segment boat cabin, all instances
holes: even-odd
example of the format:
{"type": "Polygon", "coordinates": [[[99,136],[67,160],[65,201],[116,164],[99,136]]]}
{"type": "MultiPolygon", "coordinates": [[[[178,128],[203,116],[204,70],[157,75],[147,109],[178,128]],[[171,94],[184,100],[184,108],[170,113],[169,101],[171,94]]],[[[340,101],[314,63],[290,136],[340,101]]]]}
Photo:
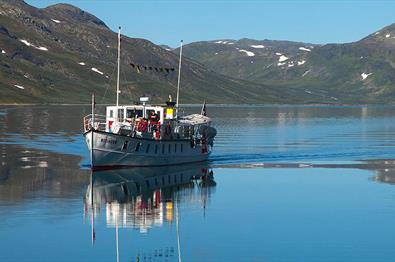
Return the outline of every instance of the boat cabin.
{"type": "Polygon", "coordinates": [[[113,132],[113,125],[117,123],[130,124],[132,125],[141,120],[149,120],[150,122],[154,122],[160,125],[164,123],[175,119],[175,103],[170,101],[166,102],[166,105],[146,105],[145,102],[148,101],[148,97],[146,100],[139,99],[144,102],[141,104],[132,105],[114,106],[106,106],[106,132],[113,132]]]}
{"type": "Polygon", "coordinates": [[[119,122],[124,123],[122,122],[126,122],[133,123],[136,119],[141,118],[146,119],[150,118],[154,113],[158,119],[157,121],[160,123],[163,123],[163,119],[170,117],[166,115],[165,112],[165,108],[161,106],[155,106],[133,105],[125,106],[110,106],[106,107],[106,131],[111,133],[111,128],[114,123],[119,122]]]}

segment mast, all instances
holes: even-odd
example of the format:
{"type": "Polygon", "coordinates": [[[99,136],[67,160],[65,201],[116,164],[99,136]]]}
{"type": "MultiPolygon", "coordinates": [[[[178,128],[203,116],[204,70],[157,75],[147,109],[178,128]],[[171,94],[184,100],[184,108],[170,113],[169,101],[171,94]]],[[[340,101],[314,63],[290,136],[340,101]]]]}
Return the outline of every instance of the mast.
{"type": "Polygon", "coordinates": [[[183,40],[181,40],[180,45],[180,51],[179,62],[178,79],[177,88],[176,105],[176,117],[178,117],[179,102],[179,98],[180,82],[181,67],[182,61],[182,54],[183,40]]]}
{"type": "Polygon", "coordinates": [[[94,156],[93,152],[94,148],[94,137],[95,115],[95,97],[93,92],[92,94],[92,124],[91,129],[90,148],[90,152],[91,166],[91,170],[93,170],[94,162],[94,156]]]}
{"type": "Polygon", "coordinates": [[[120,91],[119,88],[120,70],[120,52],[121,34],[121,28],[119,25],[118,36],[118,50],[117,67],[117,86],[116,101],[116,105],[118,108],[119,104],[119,95],[120,91]]]}
{"type": "Polygon", "coordinates": [[[176,229],[177,239],[178,255],[178,262],[182,262],[180,246],[179,228],[179,218],[177,201],[177,191],[175,194],[175,198],[174,203],[175,201],[176,215],[176,229]]]}

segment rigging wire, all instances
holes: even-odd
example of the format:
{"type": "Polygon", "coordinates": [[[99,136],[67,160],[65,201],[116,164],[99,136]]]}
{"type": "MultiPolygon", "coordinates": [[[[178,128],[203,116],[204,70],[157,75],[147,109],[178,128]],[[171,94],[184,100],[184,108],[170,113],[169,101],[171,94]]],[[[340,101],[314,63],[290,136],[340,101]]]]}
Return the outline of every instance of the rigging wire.
{"type": "Polygon", "coordinates": [[[111,88],[111,86],[110,82],[114,79],[112,78],[116,69],[116,65],[115,67],[114,65],[113,70],[107,82],[107,86],[104,94],[101,100],[101,104],[103,103],[109,88],[110,86],[111,88]]]}

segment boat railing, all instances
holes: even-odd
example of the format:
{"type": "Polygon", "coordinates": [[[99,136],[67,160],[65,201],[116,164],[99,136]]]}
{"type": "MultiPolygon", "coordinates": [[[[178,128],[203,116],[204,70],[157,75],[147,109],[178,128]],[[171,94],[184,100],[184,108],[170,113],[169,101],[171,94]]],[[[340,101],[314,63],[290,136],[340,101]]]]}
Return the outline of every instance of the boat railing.
{"type": "Polygon", "coordinates": [[[94,118],[93,118],[91,113],[83,118],[83,127],[85,132],[86,132],[92,128],[96,130],[105,131],[106,127],[106,118],[104,115],[94,114],[94,118]]]}

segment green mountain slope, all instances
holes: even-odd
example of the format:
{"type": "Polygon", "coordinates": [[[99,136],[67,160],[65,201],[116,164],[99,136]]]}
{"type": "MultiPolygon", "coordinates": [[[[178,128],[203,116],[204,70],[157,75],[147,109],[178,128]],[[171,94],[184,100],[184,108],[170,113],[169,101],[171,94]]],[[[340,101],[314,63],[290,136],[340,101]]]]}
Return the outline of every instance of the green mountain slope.
{"type": "MultiPolygon", "coordinates": [[[[114,101],[117,47],[117,35],[108,28],[102,21],[90,14],[70,5],[60,4],[41,9],[33,8],[22,1],[0,0],[0,21],[0,103],[24,102],[45,103],[72,103],[89,102],[93,91],[102,102],[114,101]]],[[[154,102],[162,102],[171,94],[175,96],[177,76],[177,70],[168,73],[151,70],[142,70],[139,74],[129,63],[159,67],[178,68],[178,55],[168,51],[146,40],[122,36],[121,87],[123,101],[137,100],[140,95],[149,95],[154,102]]],[[[289,100],[284,95],[284,90],[279,90],[275,87],[223,76],[186,57],[183,61],[181,103],[206,101],[212,103],[233,103],[248,102],[252,103],[273,102],[284,102],[289,100]]],[[[303,97],[293,96],[292,101],[301,103],[303,97]]],[[[290,89],[288,93],[294,92],[290,89]]]]}
{"type": "Polygon", "coordinates": [[[310,44],[284,41],[275,41],[265,40],[261,41],[244,39],[238,41],[230,40],[220,40],[192,43],[184,47],[186,55],[225,75],[234,76],[248,81],[286,88],[291,87],[300,91],[300,95],[305,92],[306,101],[321,95],[321,102],[338,103],[392,103],[395,99],[395,24],[374,33],[359,41],[353,43],[341,44],[314,45],[310,44]]]}

